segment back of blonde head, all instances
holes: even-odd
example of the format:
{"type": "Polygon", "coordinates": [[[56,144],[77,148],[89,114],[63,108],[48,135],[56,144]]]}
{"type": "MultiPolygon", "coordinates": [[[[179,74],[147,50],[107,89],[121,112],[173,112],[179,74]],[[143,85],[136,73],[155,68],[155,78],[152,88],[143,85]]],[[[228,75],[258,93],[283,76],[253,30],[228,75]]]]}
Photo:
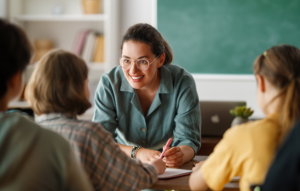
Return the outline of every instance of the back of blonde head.
{"type": "Polygon", "coordinates": [[[279,45],[270,48],[257,58],[254,64],[254,73],[263,76],[279,90],[279,94],[272,100],[279,98],[283,101],[280,106],[281,115],[279,120],[281,129],[279,135],[280,140],[282,140],[286,134],[293,126],[295,122],[300,116],[300,50],[297,48],[290,45],[279,45]]]}
{"type": "Polygon", "coordinates": [[[84,94],[84,84],[88,74],[88,68],[83,60],[75,55],[69,52],[61,50],[53,50],[43,57],[38,63],[30,79],[26,89],[25,96],[30,103],[32,108],[36,114],[61,113],[72,115],[79,115],[84,113],[91,105],[84,94]]]}

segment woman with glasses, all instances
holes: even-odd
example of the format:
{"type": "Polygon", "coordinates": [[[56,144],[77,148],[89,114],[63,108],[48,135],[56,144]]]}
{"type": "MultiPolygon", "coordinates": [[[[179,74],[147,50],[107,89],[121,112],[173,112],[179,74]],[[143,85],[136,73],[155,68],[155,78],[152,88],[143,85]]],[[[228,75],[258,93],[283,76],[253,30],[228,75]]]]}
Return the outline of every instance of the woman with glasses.
{"type": "Polygon", "coordinates": [[[146,163],[154,159],[159,158],[163,147],[169,138],[173,138],[173,142],[180,142],[178,145],[168,149],[164,155],[164,159],[168,167],[179,167],[191,160],[200,148],[200,112],[199,101],[194,80],[192,76],[182,68],[171,64],[173,58],[172,51],[168,44],[157,30],[149,24],[136,24],[128,29],[122,40],[121,50],[122,54],[119,60],[120,66],[115,67],[109,72],[102,76],[96,91],[95,102],[95,113],[92,121],[102,124],[108,131],[112,133],[119,146],[126,154],[132,158],[136,158],[146,163]]]}

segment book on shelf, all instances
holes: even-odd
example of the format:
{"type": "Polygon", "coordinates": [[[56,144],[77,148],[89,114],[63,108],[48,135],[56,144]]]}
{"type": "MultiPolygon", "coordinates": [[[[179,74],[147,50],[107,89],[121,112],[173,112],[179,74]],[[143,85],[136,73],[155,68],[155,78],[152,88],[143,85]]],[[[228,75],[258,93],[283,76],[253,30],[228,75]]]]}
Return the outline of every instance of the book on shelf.
{"type": "Polygon", "coordinates": [[[92,61],[93,55],[94,46],[96,38],[96,33],[94,31],[90,31],[87,36],[86,39],[83,49],[81,57],[82,55],[82,57],[87,63],[92,61]]]}
{"type": "Polygon", "coordinates": [[[97,35],[95,44],[94,53],[93,62],[96,63],[103,63],[104,61],[104,39],[103,35],[97,35]]]}
{"type": "Polygon", "coordinates": [[[104,61],[104,36],[94,31],[88,30],[84,31],[80,31],[76,36],[73,44],[72,51],[74,53],[79,56],[80,56],[88,63],[92,62],[95,63],[103,63],[104,61]]]}
{"type": "Polygon", "coordinates": [[[79,32],[78,32],[75,38],[75,40],[73,44],[72,51],[75,54],[79,56],[81,56],[83,48],[86,38],[87,35],[89,31],[81,31],[79,32]]]}

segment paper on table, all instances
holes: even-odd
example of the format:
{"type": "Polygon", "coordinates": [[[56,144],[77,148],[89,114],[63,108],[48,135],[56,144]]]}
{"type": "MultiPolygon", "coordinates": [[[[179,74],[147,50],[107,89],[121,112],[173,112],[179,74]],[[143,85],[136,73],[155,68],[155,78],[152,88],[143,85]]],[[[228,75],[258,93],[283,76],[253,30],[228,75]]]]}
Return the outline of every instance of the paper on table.
{"type": "Polygon", "coordinates": [[[167,179],[183,176],[188,175],[192,173],[192,170],[179,169],[167,168],[166,168],[165,172],[163,174],[159,175],[158,174],[158,179],[167,179]]]}

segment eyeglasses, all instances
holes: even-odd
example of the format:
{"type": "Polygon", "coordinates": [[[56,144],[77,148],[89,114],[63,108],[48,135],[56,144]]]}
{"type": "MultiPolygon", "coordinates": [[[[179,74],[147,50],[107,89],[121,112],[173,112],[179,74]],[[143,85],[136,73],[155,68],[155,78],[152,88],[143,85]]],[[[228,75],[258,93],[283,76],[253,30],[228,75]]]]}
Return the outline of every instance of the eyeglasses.
{"type": "Polygon", "coordinates": [[[147,59],[137,59],[136,61],[126,58],[122,58],[122,56],[119,60],[119,62],[122,68],[126,69],[130,69],[132,66],[132,62],[136,62],[137,67],[141,70],[147,70],[149,68],[150,64],[151,64],[159,58],[159,56],[157,57],[150,63],[149,62],[147,59]]]}

